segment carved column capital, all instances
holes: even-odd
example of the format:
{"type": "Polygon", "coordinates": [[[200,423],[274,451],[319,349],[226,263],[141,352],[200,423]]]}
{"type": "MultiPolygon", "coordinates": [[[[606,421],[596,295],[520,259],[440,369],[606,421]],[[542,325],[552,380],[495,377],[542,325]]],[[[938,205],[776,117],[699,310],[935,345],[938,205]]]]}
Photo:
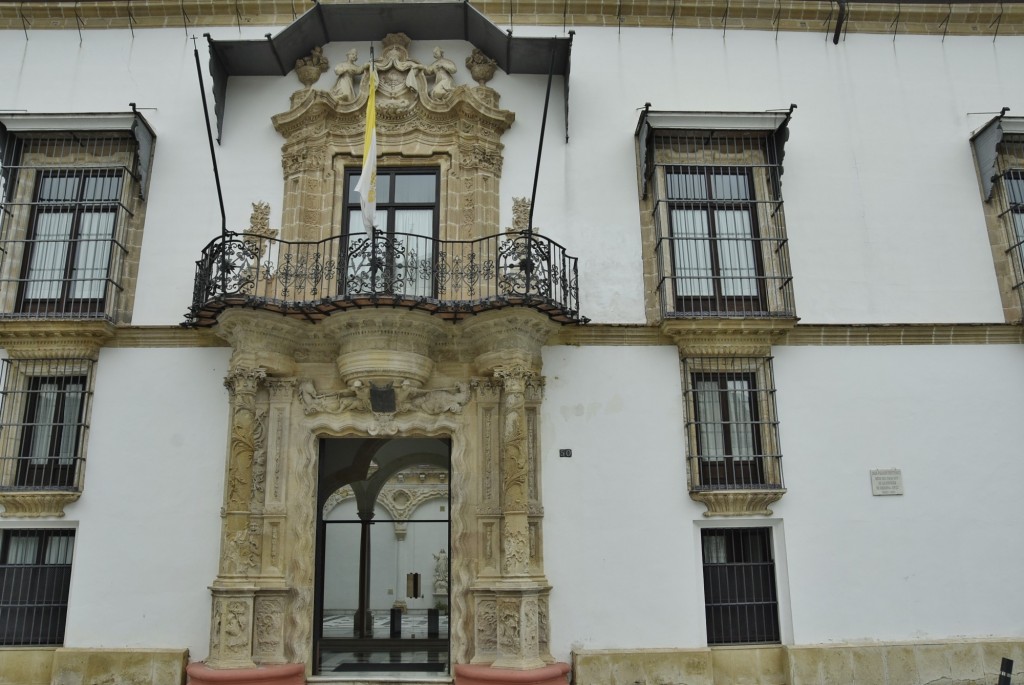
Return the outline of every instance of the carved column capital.
{"type": "Polygon", "coordinates": [[[502,381],[504,389],[507,393],[524,393],[525,391],[527,382],[533,380],[538,374],[529,366],[521,362],[515,362],[495,367],[494,372],[494,376],[502,381]]]}
{"type": "Polygon", "coordinates": [[[294,378],[268,378],[265,383],[270,395],[271,402],[278,403],[283,403],[290,402],[298,380],[294,378]]]}
{"type": "Polygon", "coordinates": [[[224,384],[233,400],[240,396],[255,394],[259,387],[260,382],[266,379],[266,371],[262,368],[237,368],[230,371],[225,378],[224,384]]]}

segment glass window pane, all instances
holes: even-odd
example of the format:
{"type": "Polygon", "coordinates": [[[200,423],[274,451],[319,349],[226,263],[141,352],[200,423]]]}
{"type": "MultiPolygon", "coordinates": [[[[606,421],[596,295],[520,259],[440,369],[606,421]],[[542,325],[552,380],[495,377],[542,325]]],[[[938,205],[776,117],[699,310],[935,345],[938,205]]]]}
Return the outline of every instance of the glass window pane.
{"type": "Polygon", "coordinates": [[[395,225],[394,229],[396,233],[404,233],[431,238],[433,237],[433,220],[434,214],[433,210],[427,209],[425,210],[395,210],[395,225]]]}
{"type": "Polygon", "coordinates": [[[70,297],[77,299],[102,299],[105,293],[111,247],[114,229],[115,212],[89,212],[82,214],[80,230],[75,257],[75,265],[72,272],[70,297]]]}
{"type": "Polygon", "coordinates": [[[73,214],[64,212],[48,212],[37,215],[25,293],[26,299],[56,299],[60,297],[63,283],[69,237],[71,233],[73,214]]]}
{"type": "Polygon", "coordinates": [[[712,182],[712,193],[715,200],[746,200],[750,199],[750,194],[748,184],[748,177],[744,174],[712,174],[711,178],[712,182]]]}
{"type": "Polygon", "coordinates": [[[668,199],[701,200],[707,199],[706,177],[702,174],[671,172],[667,174],[668,194],[668,199]]]}
{"type": "Polygon", "coordinates": [[[34,534],[23,535],[16,531],[10,531],[8,541],[5,564],[34,564],[35,562],[39,543],[39,538],[34,534]]]}
{"type": "MultiPolygon", "coordinates": [[[[379,205],[390,201],[390,182],[391,178],[390,174],[384,173],[378,173],[377,180],[377,201],[379,205]]],[[[356,189],[362,174],[353,174],[349,176],[348,199],[348,203],[358,204],[360,197],[356,189]]]]}
{"type": "Polygon", "coordinates": [[[704,557],[704,563],[726,563],[727,561],[725,540],[724,535],[711,533],[705,531],[702,538],[704,557]]]}
{"type": "Polygon", "coordinates": [[[115,202],[120,199],[121,185],[121,177],[118,175],[104,175],[102,176],[89,176],[85,178],[84,194],[82,198],[84,202],[115,202]]]}
{"type": "Polygon", "coordinates": [[[1008,177],[1006,180],[1007,194],[1011,205],[1019,205],[1024,204],[1024,178],[1008,177]]]}
{"type": "Polygon", "coordinates": [[[752,458],[756,453],[754,435],[755,425],[751,409],[752,395],[749,381],[742,379],[732,379],[727,381],[731,444],[732,456],[740,458],[752,458]]]}
{"type": "Polygon", "coordinates": [[[394,201],[398,203],[434,204],[436,197],[436,175],[432,174],[395,174],[395,196],[394,201]]]}
{"type": "Polygon", "coordinates": [[[35,465],[45,465],[50,456],[53,435],[56,425],[56,416],[58,404],[58,386],[54,383],[43,383],[34,394],[35,405],[33,414],[28,419],[29,429],[31,437],[28,453],[31,463],[35,465]]]}
{"type": "Polygon", "coordinates": [[[671,211],[672,226],[675,287],[677,296],[684,297],[711,296],[714,292],[714,273],[712,263],[707,212],[699,209],[675,209],[671,211]]]}
{"type": "Polygon", "coordinates": [[[725,454],[724,437],[719,390],[717,380],[695,381],[696,407],[698,424],[700,457],[705,460],[712,461],[720,461],[725,454]]]}
{"type": "Polygon", "coordinates": [[[755,258],[750,212],[743,210],[715,210],[715,216],[722,295],[727,296],[737,296],[754,297],[758,294],[757,277],[757,264],[755,258]]]}
{"type": "Polygon", "coordinates": [[[47,174],[40,179],[39,200],[47,202],[68,202],[77,200],[79,185],[81,178],[77,176],[47,174]]]}
{"type": "Polygon", "coordinates": [[[47,542],[44,560],[44,564],[57,565],[67,565],[71,564],[72,560],[73,538],[66,535],[51,535],[47,542]]]}
{"type": "Polygon", "coordinates": [[[74,463],[74,459],[77,455],[78,448],[77,441],[83,390],[83,384],[73,383],[66,386],[64,392],[64,402],[61,425],[61,438],[58,452],[61,465],[70,465],[74,463]]]}
{"type": "Polygon", "coordinates": [[[1024,211],[1020,212],[1012,213],[1012,219],[1015,231],[1017,242],[1024,242],[1024,211]]]}

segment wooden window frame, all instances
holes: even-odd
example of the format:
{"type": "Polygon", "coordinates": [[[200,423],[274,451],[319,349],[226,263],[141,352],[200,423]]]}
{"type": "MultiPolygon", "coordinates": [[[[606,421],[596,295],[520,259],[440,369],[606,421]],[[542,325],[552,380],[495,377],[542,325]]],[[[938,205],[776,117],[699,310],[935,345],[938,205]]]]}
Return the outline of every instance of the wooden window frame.
{"type": "MultiPolygon", "coordinates": [[[[24,312],[62,314],[77,312],[95,314],[105,311],[110,280],[114,249],[108,250],[103,279],[102,296],[77,298],[71,292],[75,283],[84,282],[73,278],[79,253],[84,249],[82,244],[83,216],[87,213],[114,214],[108,240],[113,245],[118,234],[118,214],[124,209],[123,200],[126,185],[124,175],[119,168],[89,168],[72,166],[62,167],[43,167],[37,172],[33,194],[35,205],[31,213],[27,235],[27,246],[21,267],[21,274],[16,310],[24,312]],[[70,211],[72,218],[66,245],[59,297],[30,297],[29,290],[32,285],[52,283],[50,279],[30,279],[33,258],[40,247],[39,222],[43,215],[70,211]],[[40,201],[43,184],[48,179],[66,180],[74,178],[80,180],[73,200],[40,201]],[[117,179],[118,199],[91,201],[84,197],[88,178],[117,179]]],[[[95,239],[86,239],[95,242],[101,242],[95,239]]]]}
{"type": "Polygon", "coordinates": [[[711,312],[730,313],[761,312],[767,309],[767,296],[765,290],[765,272],[760,247],[760,235],[757,212],[757,186],[752,167],[742,165],[728,166],[674,165],[665,166],[665,192],[672,243],[685,239],[680,237],[673,220],[673,209],[703,210],[707,222],[709,253],[713,295],[679,295],[678,281],[682,268],[677,262],[677,250],[673,248],[671,253],[675,298],[675,311],[681,313],[707,313],[711,312]],[[722,243],[729,238],[721,238],[715,212],[723,210],[744,210],[750,220],[750,235],[747,239],[754,262],[755,275],[728,277],[722,275],[722,243]],[[670,178],[673,174],[687,174],[703,177],[706,191],[706,199],[672,197],[669,192],[670,178]],[[739,176],[745,178],[749,197],[742,199],[721,199],[713,197],[715,176],[739,176]],[[750,278],[755,279],[757,295],[729,295],[724,293],[723,282],[733,280],[745,280],[750,278]]]}

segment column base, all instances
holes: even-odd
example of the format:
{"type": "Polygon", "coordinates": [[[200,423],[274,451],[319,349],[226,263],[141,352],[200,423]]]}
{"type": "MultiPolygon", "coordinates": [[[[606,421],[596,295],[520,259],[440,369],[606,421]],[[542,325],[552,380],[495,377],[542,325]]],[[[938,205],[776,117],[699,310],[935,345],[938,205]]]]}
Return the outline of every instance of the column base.
{"type": "Polygon", "coordinates": [[[203,663],[194,663],[187,666],[188,681],[190,685],[305,685],[305,664],[291,664],[264,666],[255,668],[239,669],[214,669],[207,666],[203,663]]]}
{"type": "Polygon", "coordinates": [[[458,664],[454,665],[455,685],[567,685],[567,675],[570,669],[570,665],[563,662],[558,662],[540,668],[525,670],[518,670],[495,668],[488,666],[458,664]]]}

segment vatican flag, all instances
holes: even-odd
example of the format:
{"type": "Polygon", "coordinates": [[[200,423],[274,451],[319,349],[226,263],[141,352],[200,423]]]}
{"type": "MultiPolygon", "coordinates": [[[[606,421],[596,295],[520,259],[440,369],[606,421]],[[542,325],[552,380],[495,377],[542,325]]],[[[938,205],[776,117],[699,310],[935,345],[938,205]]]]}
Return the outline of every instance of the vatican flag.
{"type": "Polygon", "coordinates": [[[376,194],[377,178],[376,161],[377,153],[375,97],[378,81],[374,64],[371,57],[368,76],[369,80],[369,95],[367,103],[366,124],[363,153],[363,163],[360,179],[354,190],[359,193],[363,224],[367,234],[373,234],[376,209],[376,194]]]}

